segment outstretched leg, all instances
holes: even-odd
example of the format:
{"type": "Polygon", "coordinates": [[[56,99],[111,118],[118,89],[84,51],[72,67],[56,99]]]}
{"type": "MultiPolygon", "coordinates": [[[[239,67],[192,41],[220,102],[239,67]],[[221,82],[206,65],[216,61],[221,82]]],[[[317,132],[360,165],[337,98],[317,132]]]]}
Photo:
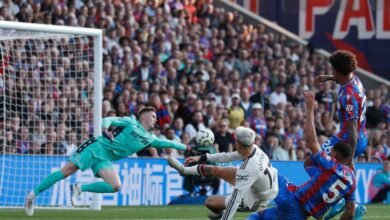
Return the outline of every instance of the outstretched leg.
{"type": "Polygon", "coordinates": [[[118,192],[121,186],[120,178],[115,169],[103,169],[99,171],[99,176],[103,178],[104,182],[99,181],[88,184],[81,185],[81,191],[84,192],[106,193],[109,193],[118,192]]]}
{"type": "Polygon", "coordinates": [[[121,186],[120,178],[115,169],[111,168],[106,168],[108,169],[101,169],[98,173],[101,178],[103,178],[104,182],[100,181],[95,182],[87,184],[82,184],[84,185],[78,184],[72,186],[72,205],[74,206],[76,205],[76,201],[80,194],[83,192],[105,193],[109,193],[118,192],[121,186]]]}
{"type": "Polygon", "coordinates": [[[75,164],[71,162],[67,162],[64,167],[59,170],[52,173],[42,180],[40,184],[32,191],[27,195],[25,202],[25,211],[26,215],[31,216],[33,215],[34,209],[34,203],[33,205],[36,196],[37,196],[42,192],[43,192],[52,186],[57,182],[71,175],[76,172],[78,168],[75,164]]]}
{"type": "Polygon", "coordinates": [[[175,169],[182,175],[193,175],[204,176],[208,177],[212,176],[220,178],[224,180],[232,185],[235,185],[235,180],[237,169],[238,168],[232,167],[221,167],[210,165],[208,165],[202,164],[189,167],[186,167],[175,158],[173,157],[169,157],[168,159],[168,163],[171,167],[175,169]]]}
{"type": "Polygon", "coordinates": [[[225,203],[226,197],[222,196],[210,196],[206,199],[205,204],[205,206],[211,211],[208,215],[209,218],[212,219],[220,219],[222,216],[224,209],[226,209],[226,207],[225,203]]]}

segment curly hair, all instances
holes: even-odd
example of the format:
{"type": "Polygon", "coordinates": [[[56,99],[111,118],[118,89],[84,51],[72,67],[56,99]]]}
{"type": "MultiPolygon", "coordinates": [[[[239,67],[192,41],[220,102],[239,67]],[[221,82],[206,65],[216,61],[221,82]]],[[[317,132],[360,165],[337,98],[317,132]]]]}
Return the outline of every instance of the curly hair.
{"type": "Polygon", "coordinates": [[[352,72],[357,68],[358,63],[355,55],[352,53],[348,51],[343,50],[339,50],[335,52],[330,56],[329,61],[335,70],[340,73],[344,75],[347,75],[352,72]]]}

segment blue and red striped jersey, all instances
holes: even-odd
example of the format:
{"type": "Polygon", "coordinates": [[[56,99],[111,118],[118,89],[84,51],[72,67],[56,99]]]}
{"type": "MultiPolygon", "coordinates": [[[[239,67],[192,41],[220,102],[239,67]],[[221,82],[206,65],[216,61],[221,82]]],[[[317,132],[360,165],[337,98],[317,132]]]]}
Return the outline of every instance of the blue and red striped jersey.
{"type": "Polygon", "coordinates": [[[297,187],[295,194],[296,198],[300,201],[300,203],[306,210],[309,213],[315,218],[319,218],[325,214],[329,208],[335,205],[340,199],[344,198],[348,201],[354,201],[355,197],[354,193],[356,186],[355,175],[353,170],[349,167],[338,162],[333,158],[327,155],[325,151],[321,151],[311,157],[313,164],[316,168],[315,172],[311,172],[311,177],[307,182],[302,185],[297,187]]]}
{"type": "Polygon", "coordinates": [[[349,140],[350,131],[347,127],[347,120],[357,120],[358,134],[361,135],[366,135],[366,97],[364,89],[362,84],[358,77],[354,75],[353,79],[346,84],[341,86],[338,96],[338,116],[340,123],[340,131],[336,136],[345,142],[349,140]]]}

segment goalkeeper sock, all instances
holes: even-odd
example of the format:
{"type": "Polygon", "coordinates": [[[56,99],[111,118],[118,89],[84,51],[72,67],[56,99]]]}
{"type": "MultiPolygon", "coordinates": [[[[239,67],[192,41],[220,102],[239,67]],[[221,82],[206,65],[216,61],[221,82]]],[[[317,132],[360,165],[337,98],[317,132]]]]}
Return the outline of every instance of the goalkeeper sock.
{"type": "Polygon", "coordinates": [[[36,196],[47,189],[53,185],[57,182],[65,178],[61,170],[59,170],[52,173],[48,176],[42,180],[42,181],[34,190],[34,192],[35,196],[36,196]]]}
{"type": "Polygon", "coordinates": [[[86,184],[81,186],[81,191],[83,192],[87,192],[104,193],[111,193],[115,192],[115,191],[112,185],[108,183],[104,182],[93,182],[95,183],[86,184]]]}

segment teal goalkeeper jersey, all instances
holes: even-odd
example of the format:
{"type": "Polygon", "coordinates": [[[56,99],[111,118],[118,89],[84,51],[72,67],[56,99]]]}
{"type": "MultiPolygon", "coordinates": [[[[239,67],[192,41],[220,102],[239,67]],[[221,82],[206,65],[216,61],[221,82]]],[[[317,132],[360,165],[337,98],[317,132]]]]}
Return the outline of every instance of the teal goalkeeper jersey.
{"type": "Polygon", "coordinates": [[[112,142],[107,138],[101,135],[97,138],[99,143],[107,150],[109,151],[113,160],[118,160],[129,156],[141,150],[146,147],[165,148],[173,148],[179,150],[186,150],[186,145],[173,141],[158,138],[150,132],[145,130],[141,124],[135,119],[131,117],[105,117],[102,122],[102,128],[108,128],[111,126],[116,126],[117,128],[112,132],[114,137],[112,142]]]}

